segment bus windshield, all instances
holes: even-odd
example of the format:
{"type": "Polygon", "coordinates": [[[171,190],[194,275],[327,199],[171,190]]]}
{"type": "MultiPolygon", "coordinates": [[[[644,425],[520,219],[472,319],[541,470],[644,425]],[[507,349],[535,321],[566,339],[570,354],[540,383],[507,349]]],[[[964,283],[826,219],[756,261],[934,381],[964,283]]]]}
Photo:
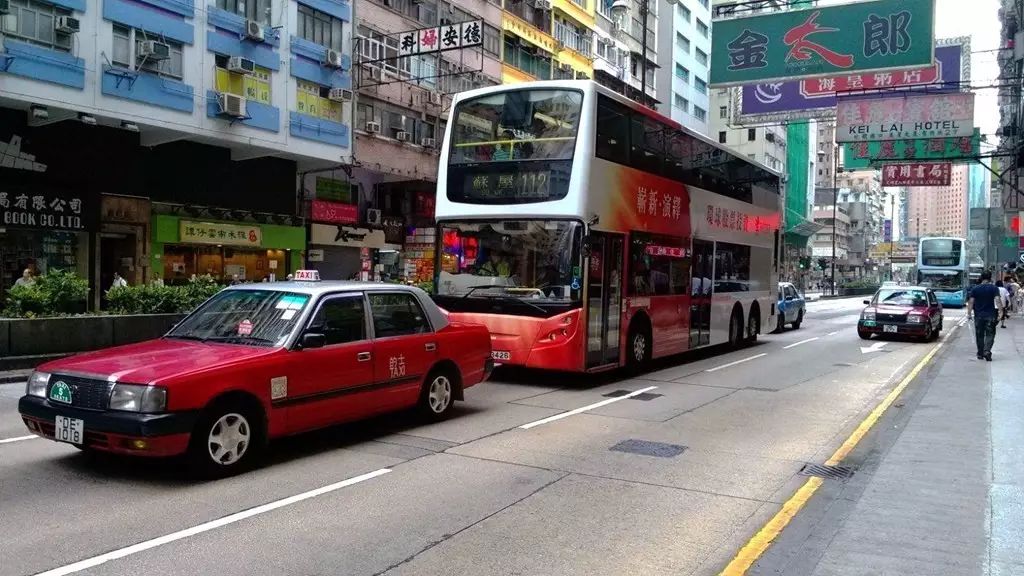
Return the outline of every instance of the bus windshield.
{"type": "Polygon", "coordinates": [[[931,287],[934,291],[958,291],[963,289],[964,278],[962,270],[954,272],[946,271],[923,270],[919,272],[919,284],[931,287]]]}
{"type": "Polygon", "coordinates": [[[568,304],[579,301],[581,281],[579,258],[582,227],[578,222],[563,221],[521,220],[517,221],[462,223],[445,223],[441,225],[442,247],[440,254],[438,281],[436,285],[436,295],[464,300],[479,299],[518,300],[533,306],[548,304],[568,304]]]}
{"type": "Polygon", "coordinates": [[[471,99],[459,104],[454,113],[448,173],[448,198],[453,201],[475,203],[521,203],[556,200],[566,196],[583,99],[582,91],[574,90],[526,89],[498,93],[471,99]]]}

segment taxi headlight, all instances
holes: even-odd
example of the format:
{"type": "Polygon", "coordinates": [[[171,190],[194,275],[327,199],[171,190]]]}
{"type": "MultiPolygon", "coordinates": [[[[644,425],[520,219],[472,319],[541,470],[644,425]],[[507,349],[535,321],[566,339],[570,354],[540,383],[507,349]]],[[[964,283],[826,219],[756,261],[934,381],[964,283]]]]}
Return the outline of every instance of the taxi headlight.
{"type": "Polygon", "coordinates": [[[908,319],[908,323],[917,324],[922,323],[924,318],[920,315],[909,315],[907,321],[908,319]]]}
{"type": "Polygon", "coordinates": [[[166,407],[166,389],[154,386],[127,384],[115,384],[111,392],[109,406],[110,410],[118,410],[149,413],[163,411],[166,407]]]}
{"type": "Polygon", "coordinates": [[[865,320],[875,320],[875,311],[873,310],[865,310],[862,314],[862,319],[865,320]]]}
{"type": "Polygon", "coordinates": [[[45,372],[33,371],[26,384],[26,394],[30,396],[45,397],[50,374],[45,372]]]}

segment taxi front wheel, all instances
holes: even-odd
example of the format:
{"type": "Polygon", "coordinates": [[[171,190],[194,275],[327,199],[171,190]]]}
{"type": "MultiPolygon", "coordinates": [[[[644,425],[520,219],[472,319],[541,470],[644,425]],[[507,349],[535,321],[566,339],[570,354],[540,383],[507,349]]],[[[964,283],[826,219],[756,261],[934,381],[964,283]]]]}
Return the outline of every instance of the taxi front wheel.
{"type": "Polygon", "coordinates": [[[430,419],[437,420],[441,419],[449,414],[454,403],[455,389],[456,382],[455,377],[451,370],[441,368],[432,371],[425,380],[421,393],[418,408],[421,413],[430,419]]]}
{"type": "Polygon", "coordinates": [[[206,478],[221,478],[239,473],[251,467],[256,460],[262,446],[263,435],[260,422],[252,410],[242,403],[228,402],[219,402],[203,412],[193,431],[189,446],[188,457],[191,470],[195,475],[206,478]]]}

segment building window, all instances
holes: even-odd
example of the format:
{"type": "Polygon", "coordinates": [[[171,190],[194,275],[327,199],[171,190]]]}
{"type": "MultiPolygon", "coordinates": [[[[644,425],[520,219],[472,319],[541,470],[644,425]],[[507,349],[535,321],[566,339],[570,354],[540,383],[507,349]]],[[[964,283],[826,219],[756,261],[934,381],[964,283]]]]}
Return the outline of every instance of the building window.
{"type": "Polygon", "coordinates": [[[702,7],[707,8],[705,9],[709,8],[709,0],[699,0],[699,4],[700,3],[702,7]]]}
{"type": "Polygon", "coordinates": [[[686,6],[679,4],[681,18],[687,22],[691,22],[691,10],[686,6]]]}
{"type": "Polygon", "coordinates": [[[162,60],[155,60],[149,57],[139,57],[141,43],[147,40],[157,40],[156,36],[150,37],[143,31],[116,24],[113,27],[113,35],[111,64],[131,70],[150,72],[165,77],[183,79],[183,44],[176,42],[164,40],[159,41],[169,46],[169,58],[162,60]]]}
{"type": "Polygon", "coordinates": [[[756,139],[756,129],[752,128],[749,128],[747,132],[747,137],[748,141],[755,141],[756,139]]]}
{"type": "Polygon", "coordinates": [[[680,33],[678,31],[676,34],[676,46],[680,49],[685,53],[690,54],[690,40],[680,33]]]}
{"type": "Polygon", "coordinates": [[[483,44],[483,48],[486,53],[493,56],[498,57],[500,56],[501,46],[501,34],[498,28],[485,23],[484,25],[483,44]]]}
{"type": "Polygon", "coordinates": [[[719,110],[719,117],[723,119],[727,118],[728,116],[728,110],[726,106],[721,106],[719,110]]]}
{"type": "Polygon", "coordinates": [[[215,5],[219,8],[242,16],[249,20],[253,20],[265,25],[271,25],[271,0],[217,0],[215,5]]]}
{"type": "Polygon", "coordinates": [[[705,121],[707,118],[707,111],[699,106],[693,106],[693,114],[696,119],[700,121],[705,121]]]}
{"type": "Polygon", "coordinates": [[[343,21],[327,14],[308,7],[302,4],[298,4],[297,32],[300,37],[307,40],[336,51],[343,51],[343,21]]]}
{"type": "Polygon", "coordinates": [[[699,77],[695,77],[694,85],[697,92],[703,94],[707,94],[707,82],[699,77]]]}
{"type": "Polygon", "coordinates": [[[674,93],[674,106],[686,112],[688,111],[689,104],[686,98],[677,93],[674,93]]]}
{"type": "Polygon", "coordinates": [[[297,88],[297,111],[300,113],[341,123],[342,117],[342,104],[329,100],[326,96],[330,88],[296,78],[297,88]]]}
{"type": "Polygon", "coordinates": [[[695,48],[695,58],[699,64],[707,66],[708,62],[708,55],[703,51],[699,48],[695,48]]]}
{"type": "Polygon", "coordinates": [[[706,38],[708,37],[709,33],[709,26],[699,19],[697,19],[697,28],[699,33],[706,38]]]}
{"type": "Polygon", "coordinates": [[[675,75],[681,79],[685,82],[689,82],[689,70],[676,62],[675,67],[675,75]]]}
{"type": "Polygon", "coordinates": [[[70,11],[45,3],[29,0],[10,0],[10,13],[6,15],[0,15],[0,31],[12,37],[60,51],[70,52],[71,46],[71,35],[55,32],[55,21],[58,16],[71,15],[70,11]]]}
{"type": "Polygon", "coordinates": [[[272,70],[256,66],[254,72],[247,74],[232,73],[227,70],[228,56],[218,55],[215,58],[216,67],[215,74],[215,87],[218,92],[224,92],[244,96],[247,100],[272,105],[271,77],[272,70]]]}
{"type": "Polygon", "coordinates": [[[725,131],[719,131],[718,135],[718,139],[719,143],[725,144],[727,141],[727,132],[725,131]]]}

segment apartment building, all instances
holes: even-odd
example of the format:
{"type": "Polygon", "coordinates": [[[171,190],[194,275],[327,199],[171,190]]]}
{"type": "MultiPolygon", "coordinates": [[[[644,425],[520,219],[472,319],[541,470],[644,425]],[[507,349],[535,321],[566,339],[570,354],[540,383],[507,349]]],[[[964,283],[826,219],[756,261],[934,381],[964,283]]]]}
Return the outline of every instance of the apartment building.
{"type": "Polygon", "coordinates": [[[914,238],[939,235],[966,237],[968,230],[969,173],[970,167],[966,165],[953,165],[949,186],[933,187],[909,187],[908,217],[909,233],[914,238]]]}
{"type": "Polygon", "coordinates": [[[596,26],[595,0],[505,0],[501,18],[503,63],[501,79],[505,84],[533,80],[566,79],[585,79],[593,77],[594,30],[596,26]]]}
{"type": "Polygon", "coordinates": [[[710,124],[709,114],[710,98],[708,85],[709,73],[709,57],[711,49],[711,13],[709,0],[659,0],[661,17],[658,26],[658,69],[656,73],[657,84],[660,88],[658,111],[699,133],[709,136],[710,124]]]}
{"type": "Polygon", "coordinates": [[[664,96],[658,89],[656,76],[659,48],[658,44],[659,14],[661,10],[658,0],[584,0],[588,2],[595,2],[596,24],[594,29],[595,45],[593,64],[593,77],[597,82],[634,100],[655,108],[664,96]]]}

